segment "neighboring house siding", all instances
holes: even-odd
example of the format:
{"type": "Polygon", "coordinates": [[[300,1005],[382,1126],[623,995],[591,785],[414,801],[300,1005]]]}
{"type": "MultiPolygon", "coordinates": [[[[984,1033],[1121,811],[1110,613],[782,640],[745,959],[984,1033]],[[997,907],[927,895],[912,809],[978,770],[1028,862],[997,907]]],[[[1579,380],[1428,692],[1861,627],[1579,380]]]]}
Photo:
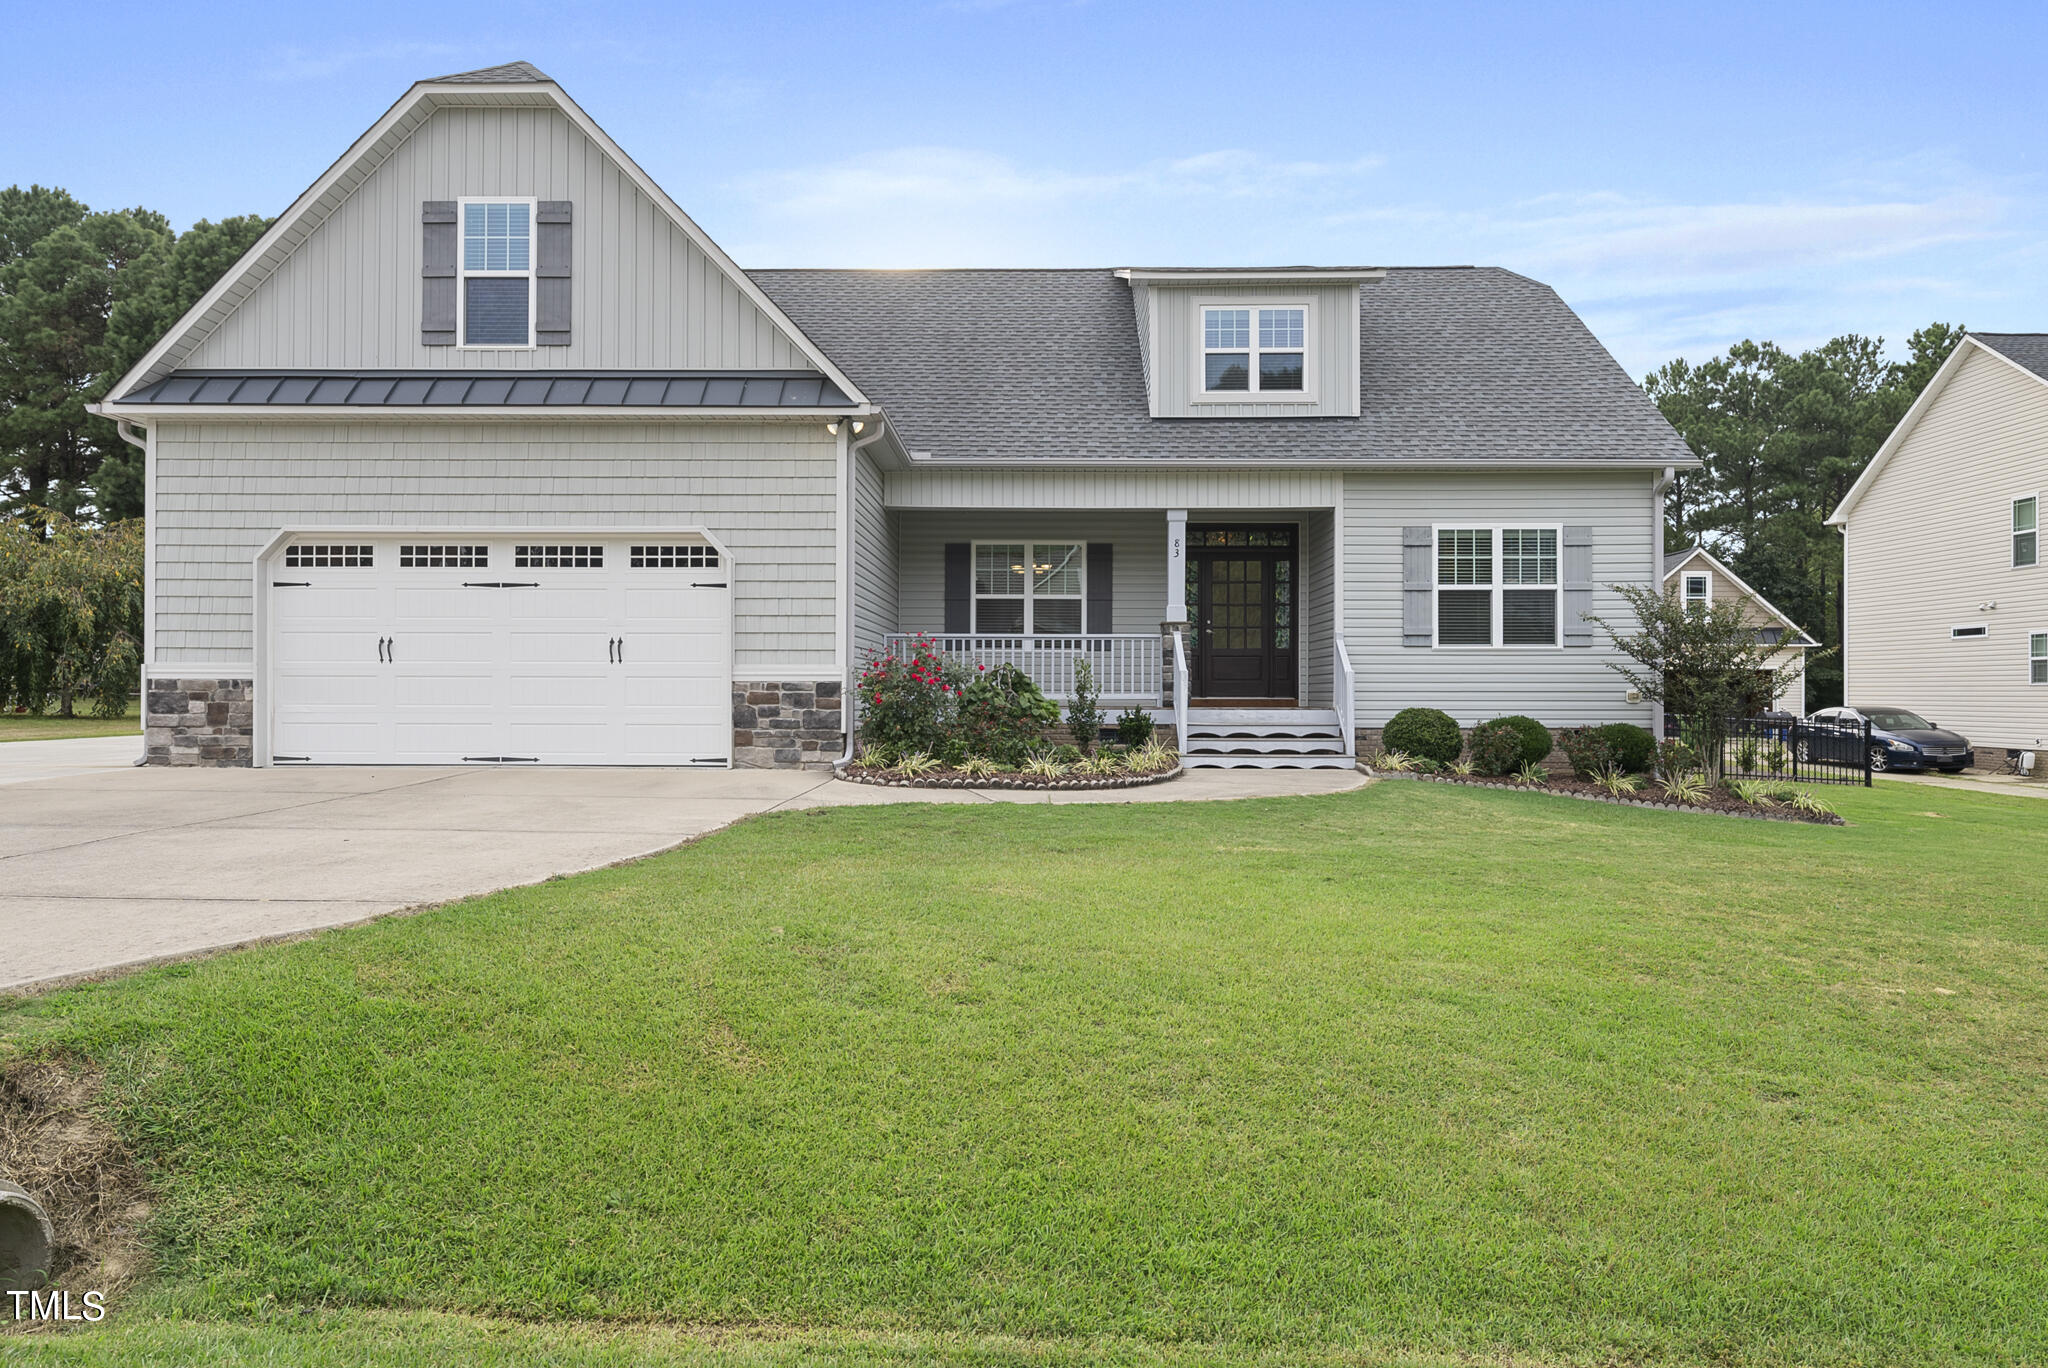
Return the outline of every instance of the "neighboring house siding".
{"type": "Polygon", "coordinates": [[[1261,285],[1150,286],[1151,335],[1148,341],[1154,415],[1160,417],[1304,417],[1357,414],[1359,410],[1359,285],[1354,281],[1339,285],[1308,286],[1290,282],[1261,285]],[[1201,348],[1200,300],[1232,299],[1313,300],[1312,334],[1308,340],[1312,354],[1314,402],[1199,402],[1196,377],[1201,348]]]}
{"type": "Polygon", "coordinates": [[[1851,511],[1846,528],[1846,703],[1907,706],[1965,735],[1978,747],[2048,748],[2048,685],[2029,684],[2028,636],[2048,632],[2048,558],[2027,569],[2010,565],[2011,500],[2037,494],[2048,505],[2048,384],[1973,348],[1851,511]],[[1986,638],[1951,639],[1950,627],[1982,622],[1990,628],[1986,638]]]}
{"type": "Polygon", "coordinates": [[[796,345],[559,109],[525,106],[440,108],[390,155],[181,365],[193,368],[813,368],[796,345]],[[482,350],[420,345],[421,207],[423,201],[509,195],[573,203],[573,345],[538,349],[482,350]]]}
{"type": "MultiPolygon", "coordinates": [[[[1785,628],[1785,622],[1767,610],[1705,557],[1694,555],[1666,578],[1665,587],[1669,592],[1682,596],[1684,580],[1687,575],[1704,573],[1710,577],[1710,602],[1716,606],[1735,602],[1741,607],[1746,621],[1761,627],[1785,628]]],[[[1781,709],[1801,714],[1805,713],[1805,652],[1804,648],[1775,654],[1768,663],[1774,670],[1789,662],[1798,666],[1798,671],[1784,682],[1773,701],[1781,709]]]]}
{"type": "Polygon", "coordinates": [[[855,663],[868,652],[880,650],[888,633],[895,631],[898,618],[897,552],[895,526],[896,516],[883,503],[883,476],[865,452],[855,454],[853,519],[854,553],[853,602],[855,663]]]}
{"type": "Polygon", "coordinates": [[[1115,547],[1112,616],[1115,633],[1158,634],[1165,601],[1167,548],[1164,514],[1150,511],[1053,513],[1021,510],[898,514],[899,630],[938,632],[944,628],[944,546],[947,542],[1058,540],[1111,543],[1115,547]]]}
{"type": "Polygon", "coordinates": [[[252,558],[281,527],[702,527],[727,545],[734,557],[736,676],[830,678],[835,672],[837,446],[818,424],[527,423],[465,424],[158,424],[156,453],[155,667],[245,664],[252,658],[252,558]]]}
{"type": "Polygon", "coordinates": [[[1402,529],[1409,525],[1586,525],[1592,527],[1592,612],[1627,632],[1634,624],[1625,601],[1609,587],[1618,583],[1655,584],[1661,575],[1661,548],[1650,475],[1639,471],[1545,474],[1355,474],[1347,477],[1344,522],[1346,546],[1345,603],[1346,640],[1357,675],[1359,726],[1380,727],[1397,711],[1414,706],[1441,708],[1463,725],[1510,713],[1527,714],[1550,726],[1627,721],[1650,726],[1651,706],[1625,702],[1626,683],[1607,666],[1618,657],[1596,626],[1591,648],[1519,649],[1408,648],[1402,645],[1402,529]]]}

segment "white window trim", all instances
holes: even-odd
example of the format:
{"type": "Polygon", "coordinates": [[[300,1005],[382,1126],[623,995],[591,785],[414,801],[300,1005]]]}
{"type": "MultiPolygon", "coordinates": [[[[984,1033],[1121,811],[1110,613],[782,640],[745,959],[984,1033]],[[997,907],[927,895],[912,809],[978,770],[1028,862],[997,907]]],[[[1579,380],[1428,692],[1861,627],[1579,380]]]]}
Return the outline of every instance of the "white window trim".
{"type": "Polygon", "coordinates": [[[2028,682],[2030,686],[2048,687],[2048,679],[2038,680],[2033,679],[2033,663],[2038,660],[2048,660],[2048,654],[2034,655],[2033,644],[2036,638],[2048,637],[2048,631],[2032,632],[2027,633],[2028,651],[2028,682]]]}
{"type": "Polygon", "coordinates": [[[1979,640],[1988,638],[1988,623],[1980,622],[1952,625],[1949,630],[1950,638],[1954,640],[1979,640]]]}
{"type": "MultiPolygon", "coordinates": [[[[1194,342],[1191,384],[1191,403],[1319,403],[1315,302],[1313,297],[1225,297],[1198,297],[1192,301],[1194,342]],[[1299,308],[1304,310],[1303,361],[1303,388],[1298,391],[1262,391],[1256,388],[1258,378],[1257,311],[1262,308],[1299,308]],[[1247,309],[1252,312],[1251,341],[1247,348],[1216,348],[1220,352],[1246,351],[1250,358],[1252,388],[1244,391],[1206,391],[1206,359],[1212,350],[1206,346],[1205,310],[1213,308],[1247,309]]],[[[1288,351],[1292,348],[1273,348],[1263,350],[1288,351]]]]}
{"type": "Polygon", "coordinates": [[[1084,539],[1056,537],[1024,537],[1020,538],[990,538],[972,542],[970,552],[970,618],[975,636],[1032,637],[1043,635],[1061,638],[1087,635],[1087,566],[1089,542],[1084,539]],[[1024,630],[1020,633],[982,628],[979,621],[980,603],[983,597],[1009,599],[1012,595],[982,595],[972,583],[982,546],[1017,546],[1024,546],[1025,560],[1029,563],[1033,545],[1071,545],[1077,548],[1081,585],[1078,595],[1042,595],[1048,599],[1062,602],[1077,601],[1081,609],[1081,631],[1040,633],[1035,630],[1035,600],[1040,597],[1033,588],[1034,575],[1027,564],[1021,598],[1024,605],[1024,630]]]}
{"type": "Polygon", "coordinates": [[[538,250],[537,198],[517,196],[474,196],[457,199],[456,243],[457,255],[457,303],[456,334],[458,351],[513,351],[536,350],[537,306],[536,274],[538,250]],[[523,204],[528,207],[529,265],[525,271],[469,270],[464,263],[465,247],[466,207],[472,204],[523,204]],[[527,340],[524,344],[499,343],[473,344],[466,343],[466,281],[472,278],[523,278],[528,281],[527,340]]]}
{"type": "Polygon", "coordinates": [[[1447,651],[1532,651],[1561,650],[1564,611],[1562,601],[1564,549],[1563,525],[1543,522],[1480,523],[1460,522],[1432,524],[1430,550],[1432,605],[1432,648],[1447,651]],[[1507,585],[1503,580],[1502,533],[1506,530],[1554,531],[1558,541],[1558,576],[1556,582],[1548,587],[1556,596],[1553,641],[1547,644],[1504,644],[1503,590],[1507,589],[1536,590],[1547,586],[1507,585]],[[1438,545],[1442,531],[1487,531],[1492,537],[1492,580],[1490,585],[1446,585],[1438,582],[1438,545]],[[1490,587],[1491,643],[1486,645],[1445,644],[1441,639],[1440,593],[1446,589],[1476,591],[1490,587]]]}
{"type": "Polygon", "coordinates": [[[1713,600],[1713,575],[1709,571],[1681,570],[1680,575],[1680,592],[1681,606],[1688,606],[1693,601],[1687,591],[1687,582],[1694,578],[1704,579],[1706,585],[1706,592],[1701,601],[1705,606],[1711,607],[1713,600]]]}
{"type": "Polygon", "coordinates": [[[2009,568],[2022,569],[2035,569],[2041,564],[2041,501],[2038,494],[2030,493],[2012,497],[2009,507],[2007,528],[2009,568]],[[2035,559],[2024,566],[2016,560],[2016,537],[2022,534],[2012,527],[2013,516],[2019,502],[2033,501],[2035,511],[2035,559]]]}

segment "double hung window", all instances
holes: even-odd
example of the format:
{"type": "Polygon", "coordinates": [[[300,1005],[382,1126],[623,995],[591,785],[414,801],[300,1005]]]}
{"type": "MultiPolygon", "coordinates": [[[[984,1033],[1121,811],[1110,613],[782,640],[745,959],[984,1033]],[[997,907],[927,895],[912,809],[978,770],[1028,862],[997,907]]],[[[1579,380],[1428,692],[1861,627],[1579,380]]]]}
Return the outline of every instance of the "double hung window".
{"type": "Polygon", "coordinates": [[[1211,396],[1279,395],[1290,399],[1306,397],[1308,306],[1247,304],[1201,307],[1201,393],[1211,396]]]}
{"type": "Polygon", "coordinates": [[[1437,645],[1463,647],[1523,647],[1559,645],[1560,612],[1559,527],[1517,528],[1437,528],[1437,645]]]}
{"type": "Polygon", "coordinates": [[[2012,504],[2012,565],[2017,568],[2036,565],[2038,557],[2038,497],[2030,496],[2014,500],[2012,504]]]}
{"type": "Polygon", "coordinates": [[[531,201],[469,201],[461,202],[461,329],[463,346],[532,347],[533,233],[534,208],[531,201]]]}
{"type": "Polygon", "coordinates": [[[1082,633],[1084,613],[1085,543],[977,543],[974,547],[975,632],[980,633],[1072,635],[1082,633]]]}

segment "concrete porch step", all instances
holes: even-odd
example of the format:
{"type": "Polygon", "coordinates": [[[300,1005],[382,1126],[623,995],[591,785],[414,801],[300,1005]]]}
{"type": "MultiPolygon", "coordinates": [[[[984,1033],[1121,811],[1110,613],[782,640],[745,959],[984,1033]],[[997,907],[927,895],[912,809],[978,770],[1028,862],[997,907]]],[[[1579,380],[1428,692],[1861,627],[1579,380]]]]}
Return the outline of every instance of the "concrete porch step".
{"type": "Polygon", "coordinates": [[[1325,726],[1335,729],[1339,720],[1334,709],[1284,708],[1234,708],[1190,707],[1187,715],[1190,731],[1203,726],[1230,725],[1325,726]]]}
{"type": "Polygon", "coordinates": [[[1273,756],[1183,753],[1181,763],[1185,768],[1295,769],[1355,769],[1355,759],[1338,754],[1273,756]]]}

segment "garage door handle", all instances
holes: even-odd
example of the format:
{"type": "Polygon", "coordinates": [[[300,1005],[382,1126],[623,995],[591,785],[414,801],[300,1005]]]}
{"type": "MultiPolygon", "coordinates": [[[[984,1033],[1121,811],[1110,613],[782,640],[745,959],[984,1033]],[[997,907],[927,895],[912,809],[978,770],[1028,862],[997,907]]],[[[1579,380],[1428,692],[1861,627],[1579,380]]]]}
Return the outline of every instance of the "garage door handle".
{"type": "Polygon", "coordinates": [[[532,587],[539,587],[537,582],[464,582],[464,587],[505,588],[532,587]]]}
{"type": "Polygon", "coordinates": [[[380,637],[378,641],[378,652],[380,663],[388,663],[385,655],[387,639],[380,637]]]}
{"type": "Polygon", "coordinates": [[[618,638],[612,638],[608,640],[608,661],[611,663],[617,663],[617,656],[618,638]]]}
{"type": "Polygon", "coordinates": [[[386,663],[395,663],[395,638],[385,638],[386,663]]]}
{"type": "Polygon", "coordinates": [[[624,663],[624,649],[625,639],[621,637],[617,639],[617,663],[624,663]]]}

